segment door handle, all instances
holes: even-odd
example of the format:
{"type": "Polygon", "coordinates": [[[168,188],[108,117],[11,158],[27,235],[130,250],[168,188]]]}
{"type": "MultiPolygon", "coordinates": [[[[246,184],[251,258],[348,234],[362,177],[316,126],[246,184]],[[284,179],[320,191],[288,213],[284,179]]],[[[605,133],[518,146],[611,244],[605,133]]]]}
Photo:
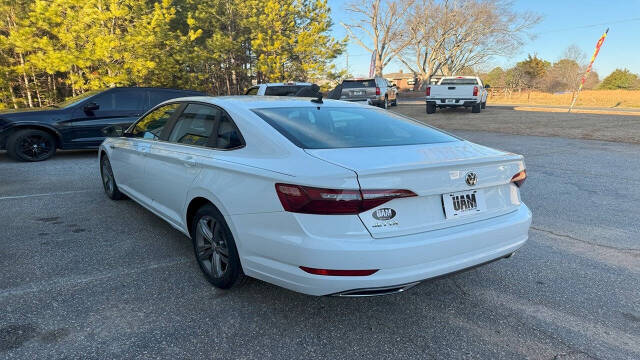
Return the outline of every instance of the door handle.
{"type": "Polygon", "coordinates": [[[183,162],[184,166],[189,167],[187,168],[197,167],[198,164],[197,163],[194,159],[194,158],[190,156],[186,158],[185,159],[183,162]]]}

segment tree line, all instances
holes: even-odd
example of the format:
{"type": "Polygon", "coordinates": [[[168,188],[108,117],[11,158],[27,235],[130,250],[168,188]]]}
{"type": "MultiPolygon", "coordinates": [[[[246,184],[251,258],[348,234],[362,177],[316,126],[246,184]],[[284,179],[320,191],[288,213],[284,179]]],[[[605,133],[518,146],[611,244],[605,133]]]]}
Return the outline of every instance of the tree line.
{"type": "MultiPolygon", "coordinates": [[[[536,55],[529,55],[527,59],[516,63],[513,67],[506,69],[497,66],[487,73],[479,73],[471,69],[465,72],[479,74],[484,82],[509,94],[515,91],[532,90],[554,93],[561,92],[577,92],[587,67],[586,58],[576,47],[572,46],[565,51],[565,55],[554,63],[540,58],[536,55]]],[[[598,72],[592,71],[586,77],[583,89],[603,89],[607,90],[620,89],[633,90],[640,89],[640,77],[626,69],[617,69],[600,81],[598,72]]]]}
{"type": "Polygon", "coordinates": [[[330,35],[332,23],[326,0],[26,0],[0,0],[0,106],[16,108],[46,106],[90,90],[116,86],[154,86],[202,90],[214,95],[242,93],[253,82],[304,80],[314,81],[340,75],[331,62],[345,49],[346,39],[338,40],[330,35]]]}

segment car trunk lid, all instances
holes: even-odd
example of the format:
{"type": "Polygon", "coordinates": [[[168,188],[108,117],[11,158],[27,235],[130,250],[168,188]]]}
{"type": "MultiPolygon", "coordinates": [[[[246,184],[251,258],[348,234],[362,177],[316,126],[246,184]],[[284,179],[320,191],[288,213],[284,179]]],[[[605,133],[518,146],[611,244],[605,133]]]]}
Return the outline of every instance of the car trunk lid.
{"type": "MultiPolygon", "coordinates": [[[[459,225],[498,216],[516,210],[520,203],[518,188],[510,182],[513,175],[524,169],[522,156],[492,149],[465,141],[445,143],[418,145],[361,148],[323,149],[305,150],[311,155],[356,172],[362,190],[382,189],[399,189],[412,191],[418,196],[395,199],[358,215],[374,238],[380,238],[412,234],[459,225]],[[465,208],[456,214],[454,201],[459,194],[464,199],[474,199],[477,210],[465,212],[465,208]],[[473,185],[467,185],[466,176],[471,173],[475,174],[477,183],[473,185]]],[[[460,204],[458,196],[458,209],[460,204]]]]}

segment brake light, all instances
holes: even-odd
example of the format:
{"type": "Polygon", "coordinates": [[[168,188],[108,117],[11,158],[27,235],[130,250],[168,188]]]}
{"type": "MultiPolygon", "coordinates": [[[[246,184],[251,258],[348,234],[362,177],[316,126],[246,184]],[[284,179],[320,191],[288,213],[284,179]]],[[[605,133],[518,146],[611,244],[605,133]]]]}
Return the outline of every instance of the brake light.
{"type": "Polygon", "coordinates": [[[478,86],[474,86],[473,91],[473,96],[477,96],[478,94],[478,86]]]}
{"type": "Polygon", "coordinates": [[[341,270],[319,269],[300,266],[299,268],[308,273],[316,275],[333,276],[368,276],[376,273],[379,269],[365,270],[341,270]]]}
{"type": "Polygon", "coordinates": [[[417,195],[411,191],[407,190],[357,190],[327,189],[287,184],[277,183],[275,186],[277,194],[285,211],[310,214],[327,214],[337,215],[358,214],[376,207],[396,198],[412,197],[417,195]]]}
{"type": "Polygon", "coordinates": [[[378,87],[376,87],[376,95],[380,95],[381,93],[380,88],[378,87]]]}
{"type": "Polygon", "coordinates": [[[427,86],[426,91],[426,96],[430,96],[430,90],[431,90],[430,86],[427,86]]]}
{"type": "Polygon", "coordinates": [[[523,170],[519,172],[512,177],[511,182],[515,184],[517,187],[521,187],[524,183],[527,177],[526,170],[523,170]]]}

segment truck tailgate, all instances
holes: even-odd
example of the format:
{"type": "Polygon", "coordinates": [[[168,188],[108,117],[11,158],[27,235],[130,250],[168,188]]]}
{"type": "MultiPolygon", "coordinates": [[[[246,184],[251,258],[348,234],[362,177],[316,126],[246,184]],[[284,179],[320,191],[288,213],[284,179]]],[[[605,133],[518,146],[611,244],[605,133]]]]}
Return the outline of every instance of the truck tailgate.
{"type": "Polygon", "coordinates": [[[431,85],[430,95],[429,98],[441,99],[452,98],[473,98],[473,91],[475,85],[431,85]]]}

